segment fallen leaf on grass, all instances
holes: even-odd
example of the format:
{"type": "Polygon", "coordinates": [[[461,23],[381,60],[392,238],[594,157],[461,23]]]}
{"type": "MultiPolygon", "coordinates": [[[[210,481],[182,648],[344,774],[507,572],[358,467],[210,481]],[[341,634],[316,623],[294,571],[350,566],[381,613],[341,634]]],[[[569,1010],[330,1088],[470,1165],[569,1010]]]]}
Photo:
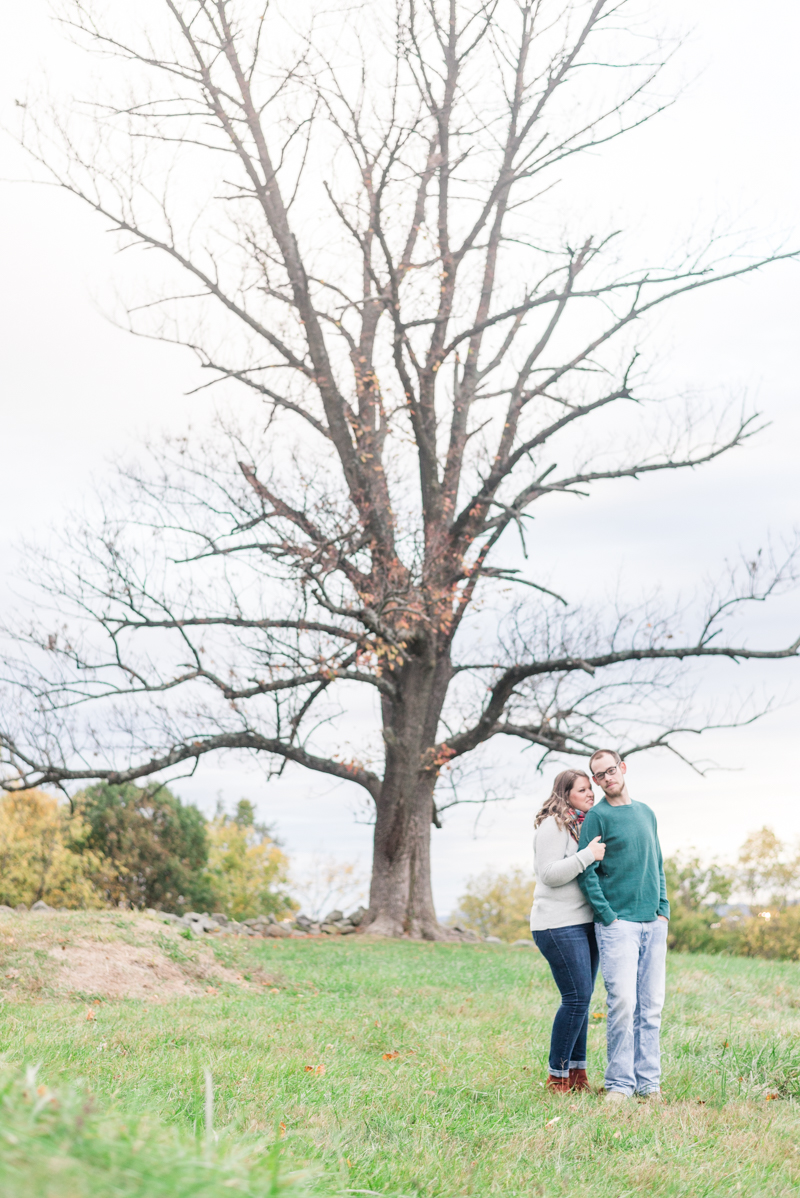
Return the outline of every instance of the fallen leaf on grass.
{"type": "Polygon", "coordinates": [[[279,1125],[280,1136],[283,1137],[286,1133],[286,1126],[284,1122],[281,1122],[279,1125]]]}
{"type": "Polygon", "coordinates": [[[613,1133],[613,1138],[621,1138],[621,1132],[618,1130],[613,1133]]]}
{"type": "Polygon", "coordinates": [[[560,1116],[556,1116],[546,1122],[545,1126],[550,1127],[554,1126],[560,1119],[560,1116]]]}
{"type": "Polygon", "coordinates": [[[317,1075],[324,1076],[326,1072],[326,1068],[325,1064],[319,1064],[316,1068],[315,1072],[317,1075]]]}
{"type": "Polygon", "coordinates": [[[401,1054],[397,1051],[391,1051],[383,1054],[383,1060],[392,1060],[398,1058],[401,1054]]]}
{"type": "Polygon", "coordinates": [[[353,1168],[352,1162],[351,1162],[349,1158],[345,1158],[348,1168],[353,1168]]]}
{"type": "Polygon", "coordinates": [[[91,1021],[95,1020],[96,1016],[94,1009],[90,1007],[91,1008],[87,1008],[85,1017],[87,1021],[91,1021]]]}
{"type": "Polygon", "coordinates": [[[219,993],[218,989],[212,986],[208,986],[205,991],[207,995],[215,996],[219,993]]]}
{"type": "Polygon", "coordinates": [[[601,1012],[594,1012],[592,1016],[593,1020],[602,1020],[606,1018],[605,1014],[601,1012]]]}
{"type": "Polygon", "coordinates": [[[16,969],[11,969],[6,972],[5,977],[11,979],[20,978],[20,971],[16,969]]]}
{"type": "Polygon", "coordinates": [[[778,1093],[770,1093],[766,1095],[766,1101],[777,1100],[779,1096],[778,1093]]]}

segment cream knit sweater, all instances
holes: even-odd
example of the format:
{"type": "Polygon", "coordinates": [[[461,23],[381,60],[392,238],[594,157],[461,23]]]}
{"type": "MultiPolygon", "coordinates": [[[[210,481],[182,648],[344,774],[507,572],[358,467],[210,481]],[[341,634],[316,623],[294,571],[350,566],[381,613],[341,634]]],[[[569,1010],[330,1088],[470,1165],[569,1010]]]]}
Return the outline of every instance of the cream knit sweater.
{"type": "Polygon", "coordinates": [[[560,829],[554,817],[550,816],[544,820],[536,831],[534,839],[534,869],[536,884],[530,920],[531,931],[537,931],[593,922],[594,915],[579,886],[577,878],[595,858],[588,847],[579,851],[575,841],[566,829],[560,829]]]}

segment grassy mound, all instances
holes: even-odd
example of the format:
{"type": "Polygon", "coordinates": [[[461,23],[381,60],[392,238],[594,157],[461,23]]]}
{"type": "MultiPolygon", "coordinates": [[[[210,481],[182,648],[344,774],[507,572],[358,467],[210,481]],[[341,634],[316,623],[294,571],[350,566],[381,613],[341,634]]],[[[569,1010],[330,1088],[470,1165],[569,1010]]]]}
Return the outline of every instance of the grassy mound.
{"type": "MultiPolygon", "coordinates": [[[[677,954],[671,956],[664,1040],[666,1105],[629,1104],[609,1111],[595,1096],[550,1096],[543,1090],[550,1022],[558,999],[546,965],[538,953],[501,946],[396,942],[191,940],[145,916],[105,913],[11,916],[0,918],[0,1051],[4,1063],[0,1133],[0,1193],[29,1198],[229,1194],[566,1195],[786,1195],[800,1186],[796,1101],[800,1095],[800,964],[677,954]]],[[[600,1083],[604,1042],[604,997],[598,986],[590,1034],[590,1077],[600,1083]]]]}

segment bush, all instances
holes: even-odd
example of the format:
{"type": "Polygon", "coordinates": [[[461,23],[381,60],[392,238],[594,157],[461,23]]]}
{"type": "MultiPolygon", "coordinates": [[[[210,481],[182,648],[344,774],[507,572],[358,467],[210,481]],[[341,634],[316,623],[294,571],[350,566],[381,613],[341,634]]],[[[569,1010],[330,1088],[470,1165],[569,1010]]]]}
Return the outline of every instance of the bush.
{"type": "Polygon", "coordinates": [[[198,809],[184,804],[165,787],[141,788],[133,784],[120,785],[100,784],[78,794],[75,799],[77,809],[88,826],[86,848],[103,859],[92,880],[114,906],[121,901],[135,908],[150,907],[172,911],[213,909],[214,895],[207,872],[208,849],[207,822],[198,809]]]}
{"type": "Polygon", "coordinates": [[[782,909],[763,910],[751,917],[735,921],[723,920],[721,930],[730,937],[733,951],[736,955],[781,960],[800,960],[800,907],[795,906],[782,909]]]}
{"type": "Polygon", "coordinates": [[[534,886],[533,878],[521,868],[515,868],[505,873],[489,871],[468,880],[466,892],[459,900],[459,910],[457,914],[467,925],[484,935],[495,935],[507,941],[530,937],[530,915],[534,886]]]}
{"type": "Polygon", "coordinates": [[[68,805],[36,789],[7,793],[0,800],[0,902],[14,907],[22,902],[29,906],[40,899],[55,907],[82,908],[103,906],[104,895],[92,880],[92,875],[102,870],[101,856],[90,850],[87,844],[89,828],[79,815],[72,814],[68,805]]]}
{"type": "Polygon", "coordinates": [[[690,952],[722,952],[731,950],[731,938],[727,929],[723,929],[716,908],[729,900],[735,880],[733,871],[717,862],[704,863],[696,856],[687,858],[677,855],[664,861],[664,865],[670,909],[669,945],[672,950],[690,952]]]}
{"type": "Polygon", "coordinates": [[[287,881],[288,861],[267,826],[255,824],[253,805],[244,798],[238,803],[235,815],[229,816],[219,812],[208,828],[209,852],[207,876],[214,895],[215,908],[238,920],[262,914],[287,915],[298,908],[283,888],[287,881]]]}

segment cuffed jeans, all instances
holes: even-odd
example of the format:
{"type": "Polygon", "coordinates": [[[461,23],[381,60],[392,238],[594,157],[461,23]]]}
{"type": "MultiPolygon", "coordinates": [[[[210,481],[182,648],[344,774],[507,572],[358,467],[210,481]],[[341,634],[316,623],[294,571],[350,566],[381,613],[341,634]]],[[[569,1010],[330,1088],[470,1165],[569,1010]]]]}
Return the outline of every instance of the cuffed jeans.
{"type": "Polygon", "coordinates": [[[610,925],[595,924],[602,973],[607,993],[607,1067],[605,1075],[605,1089],[628,1095],[657,1092],[660,1087],[660,1035],[661,1017],[665,996],[665,972],[668,923],[660,919],[648,922],[633,922],[619,919],[610,925]]]}
{"type": "Polygon", "coordinates": [[[588,923],[532,932],[534,942],[549,964],[562,1000],[553,1023],[549,1060],[549,1071],[552,1076],[567,1077],[570,1069],[586,1069],[586,1047],[588,1023],[588,1011],[598,967],[598,956],[594,926],[588,923]]]}

